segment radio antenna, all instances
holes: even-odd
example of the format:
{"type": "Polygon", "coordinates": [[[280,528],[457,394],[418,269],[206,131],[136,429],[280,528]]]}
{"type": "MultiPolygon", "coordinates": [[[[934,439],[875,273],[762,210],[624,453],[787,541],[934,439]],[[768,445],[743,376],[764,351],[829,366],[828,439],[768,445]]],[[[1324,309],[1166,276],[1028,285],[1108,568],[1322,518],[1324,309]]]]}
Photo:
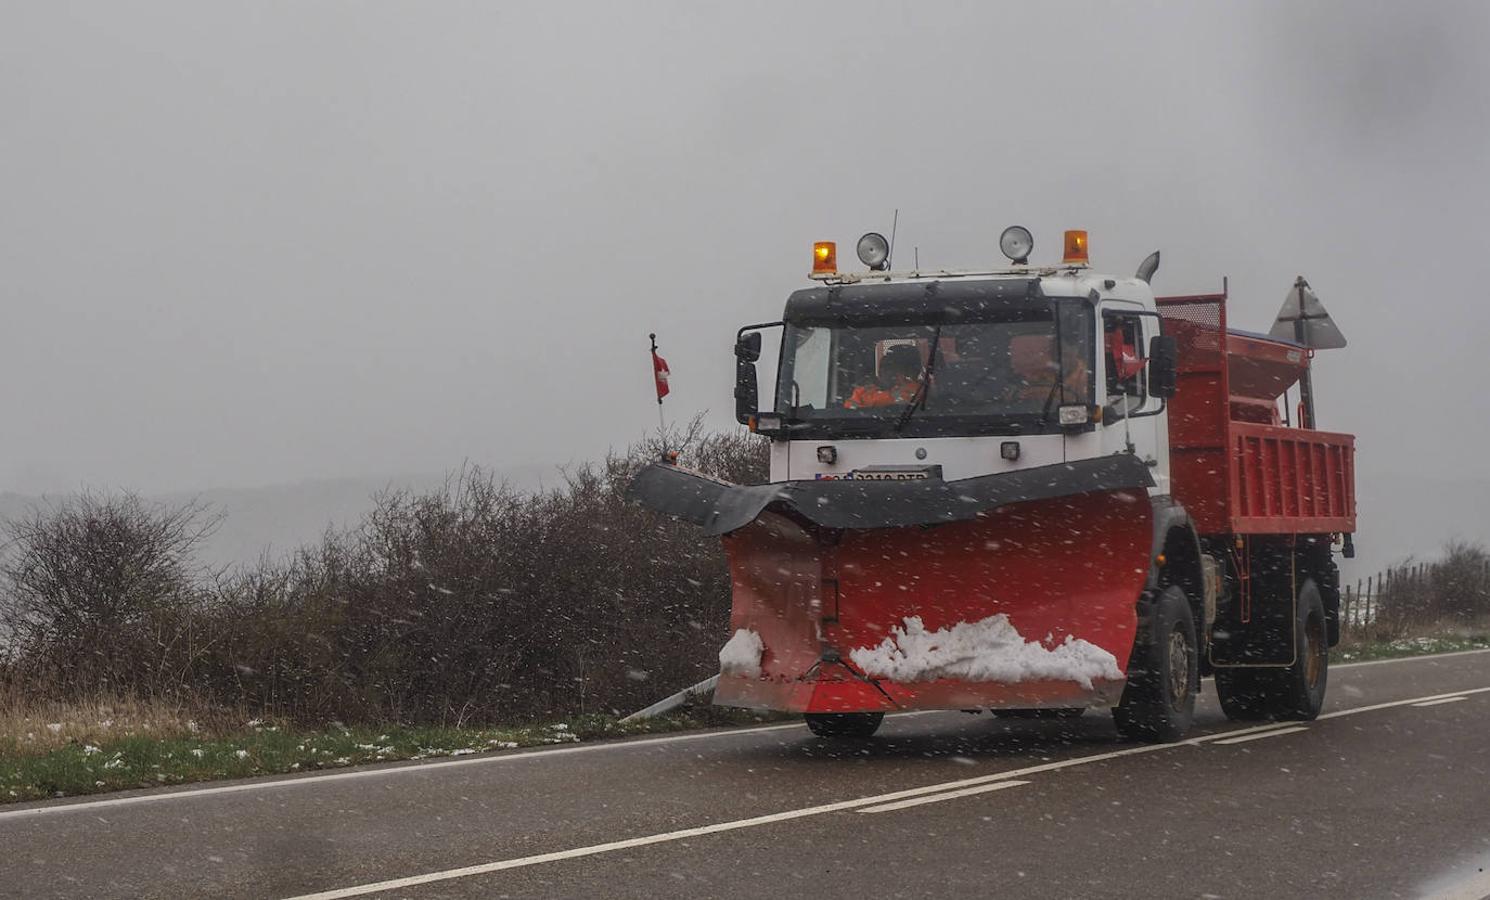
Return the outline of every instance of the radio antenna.
{"type": "Polygon", "coordinates": [[[886,255],[885,267],[887,271],[892,270],[893,251],[895,243],[896,232],[898,224],[898,207],[894,211],[892,219],[892,230],[886,255]]]}

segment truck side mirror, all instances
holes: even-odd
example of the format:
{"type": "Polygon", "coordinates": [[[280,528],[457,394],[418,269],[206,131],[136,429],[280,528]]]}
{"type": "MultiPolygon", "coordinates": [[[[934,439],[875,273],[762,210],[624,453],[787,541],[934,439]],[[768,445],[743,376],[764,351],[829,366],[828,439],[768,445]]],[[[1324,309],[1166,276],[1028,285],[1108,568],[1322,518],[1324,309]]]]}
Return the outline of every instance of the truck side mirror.
{"type": "Polygon", "coordinates": [[[1149,395],[1167,399],[1175,396],[1177,385],[1177,340],[1171,335],[1156,335],[1151,339],[1149,357],[1149,395]]]}
{"type": "Polygon", "coordinates": [[[736,405],[736,419],[743,424],[748,424],[757,414],[759,405],[757,375],[755,364],[761,355],[762,337],[759,332],[752,332],[738,337],[734,350],[737,361],[736,368],[736,382],[734,394],[736,405]]]}
{"type": "Polygon", "coordinates": [[[752,363],[757,362],[761,354],[762,344],[762,336],[760,332],[750,332],[740,337],[737,341],[735,349],[736,356],[752,363]]]}

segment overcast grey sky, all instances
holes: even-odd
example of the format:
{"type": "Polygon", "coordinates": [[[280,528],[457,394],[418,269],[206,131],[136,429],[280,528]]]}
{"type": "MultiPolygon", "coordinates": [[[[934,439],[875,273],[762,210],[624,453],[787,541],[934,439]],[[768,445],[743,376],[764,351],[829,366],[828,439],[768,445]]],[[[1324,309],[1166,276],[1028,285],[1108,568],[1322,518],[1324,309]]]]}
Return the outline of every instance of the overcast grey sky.
{"type": "Polygon", "coordinates": [[[1055,255],[1063,227],[1089,229],[1095,266],[1127,274],[1150,249],[1162,248],[1161,292],[1211,291],[1230,275],[1236,325],[1265,330],[1296,274],[1306,274],[1353,344],[1318,361],[1321,424],[1359,434],[1361,470],[1490,479],[1483,348],[1490,335],[1490,302],[1473,279],[1490,239],[1490,4],[844,4],[18,3],[0,5],[0,417],[0,489],[29,492],[98,484],[158,491],[447,469],[465,460],[501,465],[588,459],[654,425],[645,335],[655,329],[673,369],[672,416],[708,408],[729,424],[732,328],[777,315],[786,293],[804,283],[813,239],[851,241],[901,209],[899,247],[919,246],[922,264],[964,266],[997,261],[997,233],[1016,221],[1035,231],[1037,258],[1055,255]]]}

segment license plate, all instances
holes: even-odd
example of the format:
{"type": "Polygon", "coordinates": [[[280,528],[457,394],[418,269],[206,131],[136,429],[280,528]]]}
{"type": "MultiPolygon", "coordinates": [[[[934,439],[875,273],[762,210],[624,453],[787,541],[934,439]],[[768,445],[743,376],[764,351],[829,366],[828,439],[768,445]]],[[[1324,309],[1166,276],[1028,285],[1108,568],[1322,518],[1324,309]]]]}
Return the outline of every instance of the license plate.
{"type": "Polygon", "coordinates": [[[918,468],[897,468],[867,469],[853,470],[850,474],[850,479],[863,481],[874,480],[896,481],[929,480],[939,473],[932,468],[920,467],[918,468]]]}

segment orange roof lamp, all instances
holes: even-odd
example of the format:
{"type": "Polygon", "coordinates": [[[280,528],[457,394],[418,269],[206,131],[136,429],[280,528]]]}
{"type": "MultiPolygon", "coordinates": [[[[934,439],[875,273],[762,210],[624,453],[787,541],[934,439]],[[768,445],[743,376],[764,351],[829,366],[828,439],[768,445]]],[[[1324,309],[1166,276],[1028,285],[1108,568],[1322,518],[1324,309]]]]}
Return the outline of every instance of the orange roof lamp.
{"type": "Polygon", "coordinates": [[[814,243],[812,274],[836,273],[836,243],[828,241],[814,243]]]}
{"type": "Polygon", "coordinates": [[[1064,234],[1064,250],[1063,263],[1070,265],[1085,265],[1089,263],[1088,250],[1088,239],[1086,230],[1066,230],[1064,234]]]}

